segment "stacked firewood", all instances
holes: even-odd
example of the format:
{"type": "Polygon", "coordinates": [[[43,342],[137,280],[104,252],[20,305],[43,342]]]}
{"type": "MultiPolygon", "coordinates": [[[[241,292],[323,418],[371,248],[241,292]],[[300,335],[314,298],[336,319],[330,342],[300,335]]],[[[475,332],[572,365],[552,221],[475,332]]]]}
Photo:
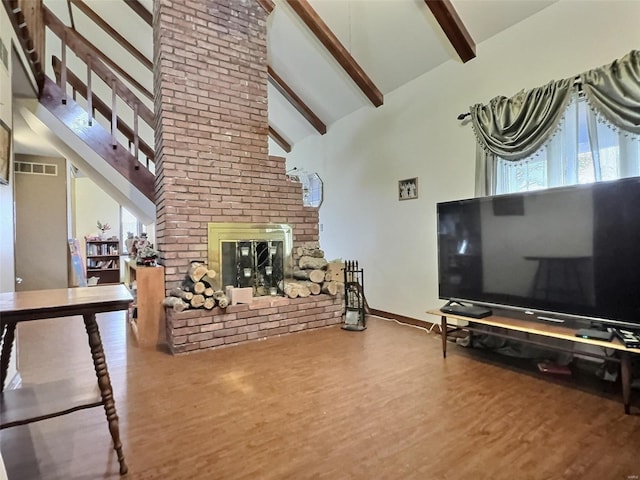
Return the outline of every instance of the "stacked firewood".
{"type": "Polygon", "coordinates": [[[294,280],[286,282],[284,286],[284,292],[289,298],[306,297],[323,293],[329,294],[335,296],[341,289],[340,277],[336,274],[336,270],[342,271],[343,263],[333,262],[328,262],[324,257],[324,252],[319,247],[318,242],[308,242],[296,248],[294,257],[296,265],[292,273],[294,280]]]}
{"type": "Polygon", "coordinates": [[[191,262],[187,273],[180,287],[172,289],[169,293],[169,297],[164,299],[163,305],[167,307],[171,307],[174,311],[179,312],[189,309],[202,308],[210,310],[217,306],[225,309],[229,304],[229,299],[224,292],[220,289],[216,271],[199,262],[191,262]]]}

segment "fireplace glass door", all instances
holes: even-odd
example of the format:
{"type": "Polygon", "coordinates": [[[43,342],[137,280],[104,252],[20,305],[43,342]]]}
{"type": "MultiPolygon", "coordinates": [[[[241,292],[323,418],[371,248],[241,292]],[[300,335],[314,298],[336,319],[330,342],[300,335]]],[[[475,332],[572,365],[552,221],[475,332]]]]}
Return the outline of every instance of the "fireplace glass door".
{"type": "Polygon", "coordinates": [[[232,241],[222,240],[221,245],[222,281],[224,286],[230,285],[238,288],[252,287],[254,296],[281,295],[284,277],[284,241],[268,240],[250,240],[232,241]]]}

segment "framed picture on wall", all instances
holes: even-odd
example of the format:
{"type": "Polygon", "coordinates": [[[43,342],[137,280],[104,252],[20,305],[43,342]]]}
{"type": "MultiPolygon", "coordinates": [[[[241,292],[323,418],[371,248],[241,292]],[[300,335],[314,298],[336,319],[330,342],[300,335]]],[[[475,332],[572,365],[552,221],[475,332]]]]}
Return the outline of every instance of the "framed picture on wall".
{"type": "Polygon", "coordinates": [[[408,179],[398,181],[398,189],[399,200],[418,199],[418,177],[408,179]]]}
{"type": "Polygon", "coordinates": [[[11,132],[8,126],[0,120],[0,184],[9,184],[10,163],[11,143],[11,132]]]}

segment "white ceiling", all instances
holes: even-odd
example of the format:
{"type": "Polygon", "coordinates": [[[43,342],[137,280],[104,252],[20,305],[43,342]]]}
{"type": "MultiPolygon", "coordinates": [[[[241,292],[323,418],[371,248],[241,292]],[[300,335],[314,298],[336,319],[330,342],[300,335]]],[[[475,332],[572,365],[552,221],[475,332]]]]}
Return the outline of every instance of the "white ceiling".
{"type": "MultiPolygon", "coordinates": [[[[385,95],[448,60],[460,61],[458,57],[423,0],[309,0],[312,6],[381,92],[385,95]]],[[[293,11],[286,2],[279,0],[268,19],[268,63],[277,74],[311,109],[330,128],[337,120],[361,108],[375,108],[293,11]]],[[[452,0],[454,7],[477,44],[534,14],[558,0],[452,0]]],[[[87,4],[150,60],[153,54],[152,29],[121,0],[84,0],[87,4]]],[[[142,85],[151,91],[153,83],[152,73],[123,49],[73,5],[73,17],[76,29],[114,59],[142,85]]],[[[269,85],[268,90],[269,123],[293,146],[309,135],[320,135],[289,103],[276,89],[269,85]]],[[[67,0],[45,0],[44,4],[67,25],[71,25],[67,0]]],[[[16,131],[16,152],[29,153],[28,134],[16,131]]],[[[152,0],[143,0],[142,4],[148,9],[152,9],[152,0]]],[[[18,130],[25,127],[16,121],[18,130]]],[[[54,78],[48,66],[48,75],[54,78]]],[[[153,138],[145,140],[152,145],[153,138]]],[[[50,57],[44,63],[50,65],[50,57]]]]}

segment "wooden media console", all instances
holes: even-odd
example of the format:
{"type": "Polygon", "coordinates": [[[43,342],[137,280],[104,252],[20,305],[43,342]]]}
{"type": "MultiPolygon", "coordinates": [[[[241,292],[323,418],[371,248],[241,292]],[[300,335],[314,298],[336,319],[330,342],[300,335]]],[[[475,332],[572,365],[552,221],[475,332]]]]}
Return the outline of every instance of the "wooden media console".
{"type": "Polygon", "coordinates": [[[444,313],[439,310],[430,310],[426,313],[442,317],[440,325],[441,330],[443,358],[446,358],[447,342],[447,318],[468,322],[468,326],[460,327],[467,330],[509,339],[520,342],[536,345],[547,349],[575,353],[570,343],[565,347],[557,345],[551,345],[544,342],[544,338],[562,339],[570,342],[590,345],[614,350],[618,353],[618,357],[613,357],[598,353],[580,351],[579,354],[621,363],[621,371],[622,393],[625,413],[630,415],[631,383],[631,366],[630,355],[635,354],[640,354],[640,349],[627,348],[615,337],[611,342],[579,337],[576,336],[577,329],[554,323],[544,323],[536,321],[493,315],[483,318],[473,318],[448,313],[444,313]],[[505,331],[499,332],[484,329],[479,326],[499,327],[505,331]],[[520,332],[525,333],[526,337],[515,337],[511,332],[520,332]]]}

